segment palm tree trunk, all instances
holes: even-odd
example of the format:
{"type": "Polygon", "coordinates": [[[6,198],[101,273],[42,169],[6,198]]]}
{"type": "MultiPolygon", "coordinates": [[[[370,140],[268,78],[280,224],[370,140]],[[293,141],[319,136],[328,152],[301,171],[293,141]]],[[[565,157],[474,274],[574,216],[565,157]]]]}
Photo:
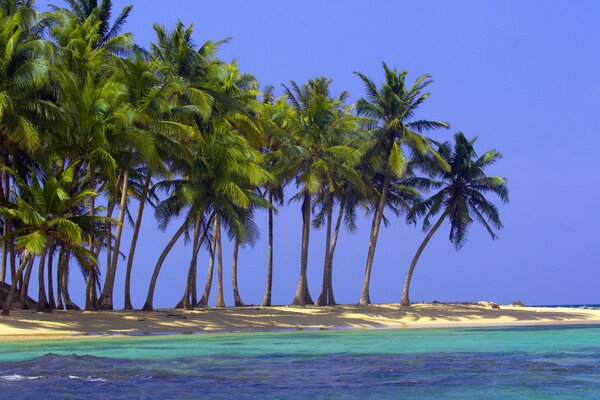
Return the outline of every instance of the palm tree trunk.
{"type": "MultiPolygon", "coordinates": [[[[0,268],[0,281],[5,284],[6,281],[6,272],[8,259],[9,249],[9,242],[5,240],[2,243],[2,258],[0,268]]],[[[10,184],[8,173],[0,173],[0,188],[2,191],[2,199],[8,201],[9,198],[10,184]],[[4,188],[4,180],[5,176],[8,184],[4,188]]],[[[10,231],[10,225],[9,221],[5,219],[3,229],[3,237],[6,238],[10,231]]]]}
{"type": "Polygon", "coordinates": [[[293,305],[304,306],[307,304],[313,304],[308,288],[307,277],[308,252],[310,229],[310,216],[311,196],[309,192],[305,191],[301,210],[302,210],[303,223],[302,230],[301,267],[296,293],[292,303],[293,305]]]}
{"type": "MultiPolygon", "coordinates": [[[[97,310],[97,294],[95,285],[96,281],[96,268],[88,272],[86,284],[86,299],[85,310],[88,311],[97,310]]],[[[92,164],[88,162],[88,173],[90,177],[90,188],[95,191],[96,188],[96,183],[94,170],[92,164]]],[[[95,239],[93,233],[88,234],[88,244],[89,250],[95,257],[97,260],[97,254],[95,251],[95,239]]],[[[95,198],[90,195],[89,202],[89,215],[93,217],[95,214],[95,198]]]]}
{"type": "Polygon", "coordinates": [[[145,179],[144,186],[140,199],[138,209],[134,230],[130,246],[126,269],[124,307],[125,310],[132,310],[133,308],[131,300],[131,275],[133,263],[139,232],[141,227],[144,209],[151,181],[151,174],[148,174],[145,179]]]}
{"type": "Polygon", "coordinates": [[[113,302],[114,286],[120,250],[120,243],[124,224],[124,220],[127,204],[128,176],[128,170],[125,170],[123,176],[123,182],[121,192],[121,197],[119,206],[118,223],[116,230],[114,248],[112,252],[112,261],[110,266],[108,269],[104,287],[101,294],[99,303],[100,309],[107,310],[113,310],[113,302]]]}
{"type": "Polygon", "coordinates": [[[40,257],[38,269],[38,300],[37,305],[36,312],[49,312],[51,311],[47,300],[45,286],[45,264],[48,251],[46,246],[40,257]]]}
{"type": "Polygon", "coordinates": [[[199,241],[195,254],[196,257],[192,273],[190,277],[190,286],[191,288],[190,293],[191,303],[191,307],[194,307],[197,303],[197,275],[198,255],[199,251],[207,236],[209,227],[215,214],[212,214],[206,223],[202,236],[199,241]]]}
{"type": "MultiPolygon", "coordinates": [[[[6,272],[8,259],[9,249],[9,244],[7,239],[2,242],[2,256],[0,268],[0,282],[5,283],[6,281],[6,272]]],[[[3,228],[3,238],[7,237],[9,233],[9,222],[5,220],[3,228]]]]}
{"type": "Polygon", "coordinates": [[[54,243],[50,248],[47,256],[48,262],[47,270],[48,288],[48,302],[50,310],[56,309],[56,304],[54,295],[53,272],[53,260],[55,249],[54,243]]]}
{"type": "Polygon", "coordinates": [[[392,175],[392,172],[386,161],[385,176],[377,209],[374,214],[370,236],[369,247],[365,271],[365,276],[362,290],[359,302],[359,305],[367,305],[371,303],[370,296],[370,281],[376,246],[381,222],[386,202],[387,194],[392,175]]]}
{"type": "MultiPolygon", "coordinates": [[[[106,241],[106,267],[107,273],[110,268],[112,260],[112,225],[110,221],[105,221],[106,241]]],[[[106,217],[112,219],[112,218],[116,204],[112,195],[109,195],[109,198],[107,206],[106,217]]],[[[101,245],[94,256],[98,257],[101,249],[101,245]]]]}
{"type": "Polygon", "coordinates": [[[22,261],[18,269],[15,273],[15,278],[16,279],[12,280],[11,287],[9,294],[6,300],[3,308],[2,315],[8,316],[12,307],[15,295],[17,291],[17,283],[22,275],[25,268],[29,263],[30,257],[25,257],[22,261]]]}
{"type": "Polygon", "coordinates": [[[24,276],[19,274],[19,279],[23,279],[20,287],[20,302],[22,307],[26,310],[27,306],[25,300],[28,295],[29,284],[34,262],[35,256],[30,259],[29,263],[26,268],[24,276]]]}
{"type": "Polygon", "coordinates": [[[223,288],[223,270],[222,249],[221,228],[220,221],[220,217],[217,213],[218,228],[217,231],[218,238],[217,239],[217,271],[218,275],[217,280],[217,298],[216,307],[225,307],[223,288]]]}
{"type": "Polygon", "coordinates": [[[86,282],[86,290],[85,311],[95,311],[98,309],[96,287],[95,288],[96,278],[96,270],[97,266],[93,266],[92,270],[88,271],[86,282]]]}
{"type": "Polygon", "coordinates": [[[186,229],[189,222],[189,216],[183,223],[173,236],[159,257],[155,266],[151,279],[146,300],[142,310],[147,311],[153,311],[153,299],[155,288],[160,271],[163,263],[170,251],[186,229]]]}
{"type": "Polygon", "coordinates": [[[331,244],[331,248],[329,254],[329,305],[335,305],[336,303],[333,292],[332,277],[333,260],[336,247],[345,207],[345,200],[346,199],[342,198],[339,208],[338,214],[331,244]]]}
{"type": "Polygon", "coordinates": [[[325,254],[323,271],[322,290],[316,302],[317,306],[329,305],[329,287],[331,286],[329,282],[331,278],[331,273],[329,269],[329,264],[331,245],[332,217],[333,219],[333,192],[329,192],[327,196],[327,202],[326,206],[327,210],[326,235],[325,254]]]}
{"type": "MultiPolygon", "coordinates": [[[[88,163],[88,171],[90,178],[90,188],[95,191],[96,187],[95,175],[91,163],[88,163]]],[[[95,198],[92,196],[90,196],[89,201],[89,215],[93,217],[95,214],[95,198]]],[[[88,244],[90,252],[94,253],[94,237],[91,232],[88,236],[88,244]]]]}
{"type": "Polygon", "coordinates": [[[63,296],[62,279],[61,280],[62,275],[62,271],[64,255],[65,250],[60,246],[56,275],[57,295],[57,300],[56,309],[60,310],[64,310],[63,296]]]}
{"type": "Polygon", "coordinates": [[[62,292],[66,310],[80,310],[80,307],[78,306],[71,300],[69,291],[68,282],[69,270],[69,266],[71,255],[70,251],[66,249],[64,256],[61,269],[61,282],[62,292]]]}
{"type": "Polygon", "coordinates": [[[245,305],[240,296],[238,286],[238,278],[237,271],[238,261],[239,239],[236,237],[234,241],[233,255],[232,264],[232,286],[233,290],[234,304],[237,308],[245,305]]]}
{"type": "Polygon", "coordinates": [[[213,231],[213,237],[211,243],[209,263],[207,271],[207,276],[204,291],[202,296],[200,300],[196,305],[198,307],[207,307],[209,299],[212,286],[214,267],[215,257],[217,238],[217,233],[218,221],[215,215],[213,231]]]}
{"type": "Polygon", "coordinates": [[[438,220],[435,224],[430,230],[422,242],[413,258],[408,271],[403,289],[401,303],[402,306],[410,306],[411,303],[409,297],[409,293],[410,285],[413,273],[419,259],[423,251],[435,233],[439,228],[448,214],[448,211],[444,211],[438,220]]]}
{"type": "Polygon", "coordinates": [[[16,257],[15,244],[12,240],[9,245],[10,261],[11,282],[17,281],[16,274],[17,276],[16,257]]]}
{"type": "Polygon", "coordinates": [[[271,298],[272,298],[273,260],[273,227],[274,221],[273,200],[273,196],[271,192],[269,192],[269,202],[271,207],[268,211],[268,268],[266,286],[265,293],[262,302],[261,306],[271,306],[272,302],[271,298]]]}
{"type": "Polygon", "coordinates": [[[192,286],[195,286],[195,279],[192,278],[193,274],[194,266],[197,262],[197,255],[199,248],[199,240],[201,228],[202,216],[198,216],[196,222],[194,229],[194,233],[192,249],[192,255],[188,271],[184,293],[182,300],[176,307],[177,308],[191,309],[196,302],[191,302],[191,296],[192,286]]]}

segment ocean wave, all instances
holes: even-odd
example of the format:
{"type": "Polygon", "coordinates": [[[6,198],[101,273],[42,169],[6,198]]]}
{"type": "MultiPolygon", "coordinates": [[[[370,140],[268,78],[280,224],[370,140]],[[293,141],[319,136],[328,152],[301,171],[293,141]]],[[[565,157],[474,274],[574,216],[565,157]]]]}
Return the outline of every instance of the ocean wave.
{"type": "Polygon", "coordinates": [[[41,378],[41,376],[25,376],[17,374],[13,374],[11,375],[6,375],[0,376],[0,380],[11,381],[34,380],[37,379],[41,378]]]}
{"type": "Polygon", "coordinates": [[[89,376],[87,377],[83,377],[72,375],[68,375],[69,380],[70,379],[74,379],[81,380],[88,382],[108,382],[108,380],[104,378],[96,377],[98,378],[89,376]]]}

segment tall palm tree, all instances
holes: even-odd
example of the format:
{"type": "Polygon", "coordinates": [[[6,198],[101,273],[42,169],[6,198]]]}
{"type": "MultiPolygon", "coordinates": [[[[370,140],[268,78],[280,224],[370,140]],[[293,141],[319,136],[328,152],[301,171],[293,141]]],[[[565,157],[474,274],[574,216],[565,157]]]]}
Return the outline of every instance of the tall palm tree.
{"type": "MultiPolygon", "coordinates": [[[[431,146],[431,141],[421,133],[431,130],[441,128],[448,128],[448,123],[426,120],[413,120],[414,115],[419,106],[430,96],[424,91],[432,82],[430,75],[421,75],[410,87],[406,86],[407,71],[398,72],[383,63],[385,82],[378,88],[374,82],[362,73],[356,73],[364,83],[366,91],[366,97],[358,100],[357,105],[358,114],[371,119],[370,132],[373,138],[373,146],[366,154],[367,158],[375,159],[384,177],[379,194],[379,200],[373,215],[363,286],[359,302],[362,305],[370,304],[370,280],[380,226],[383,218],[387,195],[393,176],[401,178],[406,170],[407,162],[403,147],[407,147],[418,154],[435,153],[431,146]]],[[[444,166],[444,162],[438,155],[437,160],[444,166]]]]}
{"type": "MultiPolygon", "coordinates": [[[[95,47],[99,34],[100,23],[94,18],[90,17],[82,23],[75,19],[68,19],[66,24],[58,24],[52,28],[52,36],[60,47],[60,65],[53,66],[52,73],[59,89],[58,100],[68,121],[60,135],[53,135],[52,144],[63,157],[79,161],[75,170],[76,181],[86,174],[91,189],[95,191],[101,181],[105,187],[116,187],[118,164],[116,157],[130,147],[141,148],[145,146],[144,135],[139,135],[134,128],[135,111],[128,102],[127,86],[119,80],[118,69],[122,61],[104,47],[95,47]]],[[[95,271],[90,271],[86,293],[86,309],[95,309],[99,306],[95,286],[97,276],[95,271]]],[[[98,236],[91,234],[88,239],[88,247],[95,255],[99,254],[102,244],[98,236]]],[[[89,201],[89,213],[95,215],[95,201],[92,196],[89,201]]],[[[107,266],[110,272],[112,266],[107,266]]]]}
{"type": "Polygon", "coordinates": [[[439,146],[438,152],[450,167],[450,171],[440,168],[438,164],[427,158],[422,162],[427,172],[440,180],[435,180],[424,178],[414,178],[422,181],[420,185],[438,189],[436,193],[416,205],[411,211],[408,216],[409,221],[415,222],[420,215],[424,217],[423,230],[428,231],[410,264],[403,289],[401,303],[404,307],[410,305],[409,292],[412,276],[420,256],[430,240],[447,218],[450,224],[450,233],[449,238],[456,248],[460,249],[466,241],[469,226],[475,221],[480,222],[494,240],[497,236],[493,230],[503,228],[497,207],[484,196],[489,193],[497,195],[503,203],[508,203],[508,189],[504,178],[496,176],[487,176],[484,169],[494,163],[501,158],[501,154],[493,150],[485,152],[481,157],[477,157],[474,147],[476,138],[469,140],[460,132],[454,136],[454,146],[447,142],[439,146]],[[431,225],[431,219],[441,212],[435,224],[431,225]]]}
{"type": "MultiPolygon", "coordinates": [[[[41,38],[41,16],[34,10],[32,1],[0,1],[0,45],[4,50],[0,57],[0,167],[5,166],[21,171],[25,174],[33,152],[39,148],[44,132],[39,126],[52,126],[52,120],[57,118],[58,110],[44,92],[48,83],[48,68],[53,56],[53,50],[50,42],[41,38]]],[[[16,270],[16,256],[13,242],[3,241],[1,249],[2,255],[0,263],[0,281],[5,281],[9,264],[12,276],[16,270]]],[[[6,170],[0,170],[0,206],[6,206],[11,198],[14,181],[6,170]]],[[[1,232],[2,236],[8,236],[12,230],[11,221],[0,221],[1,232]]]]}
{"type": "Polygon", "coordinates": [[[276,211],[275,206],[283,206],[284,196],[284,188],[289,181],[286,177],[290,173],[283,168],[284,176],[277,176],[278,163],[285,163],[284,159],[279,159],[275,154],[284,144],[291,134],[287,128],[287,121],[293,114],[293,110],[288,103],[285,96],[275,99],[273,86],[267,86],[264,91],[262,106],[258,118],[263,130],[264,144],[262,151],[264,153],[263,162],[264,168],[272,174],[273,179],[265,186],[263,195],[267,198],[269,203],[268,214],[268,241],[267,276],[265,290],[261,306],[271,306],[272,300],[274,237],[274,215],[276,211]]]}
{"type": "Polygon", "coordinates": [[[179,158],[190,157],[190,152],[184,145],[199,134],[190,124],[192,116],[198,113],[194,107],[185,107],[182,111],[178,106],[176,100],[185,90],[183,83],[177,77],[161,74],[161,63],[156,59],[148,60],[137,52],[135,57],[124,61],[123,75],[128,89],[128,101],[133,106],[136,113],[136,119],[134,123],[138,130],[146,132],[152,136],[153,148],[139,154],[141,156],[135,162],[139,177],[136,194],[139,200],[132,238],[127,259],[125,286],[125,309],[133,309],[130,292],[131,282],[131,275],[137,242],[146,203],[148,199],[153,174],[164,173],[168,170],[167,164],[177,153],[179,158]]]}
{"type": "Polygon", "coordinates": [[[286,161],[282,166],[285,170],[290,171],[295,175],[296,185],[301,189],[292,199],[302,199],[302,232],[300,273],[296,293],[292,304],[302,306],[313,303],[308,287],[307,274],[311,208],[313,195],[325,189],[333,191],[335,175],[340,174],[349,178],[360,179],[352,167],[361,159],[358,150],[350,145],[352,138],[347,132],[354,132],[358,129],[357,120],[344,109],[345,93],[336,98],[332,97],[329,88],[332,81],[322,77],[310,81],[301,87],[291,80],[291,89],[284,85],[285,92],[294,112],[288,122],[292,133],[290,140],[280,151],[272,153],[286,161]]]}

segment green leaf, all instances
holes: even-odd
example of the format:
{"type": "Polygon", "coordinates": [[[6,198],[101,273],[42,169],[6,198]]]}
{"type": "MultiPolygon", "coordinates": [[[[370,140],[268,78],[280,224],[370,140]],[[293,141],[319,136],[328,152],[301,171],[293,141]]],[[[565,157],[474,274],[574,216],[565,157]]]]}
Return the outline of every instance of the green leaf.
{"type": "Polygon", "coordinates": [[[394,142],[389,159],[389,163],[391,171],[399,178],[403,176],[407,166],[406,160],[403,153],[400,148],[396,142],[394,142]]]}

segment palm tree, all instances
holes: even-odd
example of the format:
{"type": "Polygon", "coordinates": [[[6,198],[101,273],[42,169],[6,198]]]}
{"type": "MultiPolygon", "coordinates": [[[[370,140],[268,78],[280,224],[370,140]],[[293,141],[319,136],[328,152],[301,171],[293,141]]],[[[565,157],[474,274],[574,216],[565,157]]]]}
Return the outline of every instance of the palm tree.
{"type": "MultiPolygon", "coordinates": [[[[215,213],[215,229],[212,235],[216,238],[217,252],[221,225],[225,224],[232,232],[242,232],[242,219],[239,214],[241,210],[245,210],[256,204],[261,206],[264,201],[253,189],[264,183],[269,177],[268,173],[261,168],[259,155],[243,137],[232,132],[222,124],[217,123],[217,129],[210,134],[204,136],[202,145],[197,149],[199,153],[193,163],[188,169],[187,175],[179,179],[166,180],[157,184],[158,188],[168,191],[170,195],[158,205],[156,212],[162,227],[167,225],[173,217],[182,214],[186,215],[184,223],[176,233],[163,253],[155,268],[144,309],[151,310],[155,285],[164,259],[174,244],[188,228],[202,215],[215,213]]],[[[221,263],[220,286],[222,293],[222,261],[221,263]]]]}
{"type": "Polygon", "coordinates": [[[285,92],[294,112],[288,121],[292,134],[288,144],[273,154],[285,161],[282,165],[285,171],[290,171],[295,175],[296,185],[301,189],[291,200],[302,199],[302,234],[300,275],[295,296],[292,304],[302,306],[313,303],[308,287],[307,277],[308,253],[312,199],[314,194],[325,189],[333,191],[336,174],[341,174],[349,178],[360,179],[352,167],[359,161],[360,154],[357,149],[351,146],[348,132],[355,132],[358,128],[357,120],[344,109],[343,102],[346,96],[345,92],[337,98],[331,97],[329,90],[331,80],[322,77],[312,80],[300,87],[292,80],[290,89],[284,85],[285,92]]]}
{"type": "Polygon", "coordinates": [[[411,211],[408,216],[409,221],[415,222],[419,216],[424,216],[423,230],[428,231],[410,264],[403,289],[401,304],[405,306],[410,306],[409,292],[411,279],[418,260],[426,246],[445,220],[449,218],[450,226],[450,233],[449,238],[456,248],[460,249],[466,241],[469,226],[476,220],[482,224],[493,239],[497,238],[494,229],[499,229],[503,227],[497,207],[486,198],[486,194],[491,193],[497,195],[504,204],[508,202],[508,190],[505,179],[497,176],[487,176],[484,169],[501,158],[501,154],[493,150],[485,152],[481,157],[477,157],[474,147],[476,138],[469,140],[460,132],[454,136],[454,146],[447,142],[439,146],[438,152],[450,167],[450,171],[440,168],[438,164],[427,158],[423,161],[423,166],[433,177],[438,177],[439,181],[422,178],[415,178],[421,181],[421,185],[439,189],[435,194],[416,205],[411,211]],[[441,212],[440,216],[432,227],[430,219],[441,212]]]}
{"type": "MultiPolygon", "coordinates": [[[[49,41],[39,38],[35,25],[39,19],[30,2],[14,2],[6,1],[1,3],[0,14],[0,45],[4,50],[0,58],[0,165],[21,170],[27,167],[22,165],[40,145],[42,133],[39,127],[41,123],[49,127],[59,111],[47,100],[43,90],[48,84],[48,64],[52,57],[52,47],[49,41]]],[[[9,258],[11,262],[11,271],[15,270],[15,255],[12,242],[4,241],[2,245],[2,257],[0,267],[0,280],[5,281],[9,258]]],[[[0,206],[6,206],[11,196],[11,175],[5,171],[0,171],[0,206]]],[[[12,229],[10,221],[3,221],[2,226],[2,236],[8,236],[12,229]]]]}
{"type": "MultiPolygon", "coordinates": [[[[397,72],[395,68],[390,70],[384,62],[385,83],[379,89],[375,83],[362,73],[356,73],[364,83],[367,95],[357,101],[357,110],[359,114],[371,119],[370,133],[373,138],[373,146],[366,154],[366,158],[374,158],[379,165],[384,177],[379,194],[379,200],[373,215],[365,272],[365,276],[359,304],[364,305],[370,304],[370,280],[376,245],[390,184],[394,175],[401,179],[406,169],[407,163],[403,149],[404,145],[418,154],[430,153],[435,155],[435,151],[431,147],[431,141],[421,133],[438,128],[448,128],[448,123],[426,120],[413,120],[414,112],[430,95],[424,91],[432,81],[429,75],[422,75],[408,88],[405,83],[408,71],[397,72]]],[[[437,160],[444,165],[438,155],[437,160]]]]}
{"type": "MultiPolygon", "coordinates": [[[[67,192],[74,178],[74,168],[70,167],[63,171],[60,167],[50,165],[48,169],[43,171],[31,171],[29,182],[25,182],[13,171],[9,170],[18,184],[20,192],[17,201],[9,207],[0,207],[0,215],[13,221],[16,228],[10,235],[15,238],[16,249],[21,253],[21,264],[12,283],[11,291],[4,305],[3,315],[9,314],[17,288],[17,282],[21,279],[24,269],[33,256],[40,255],[39,272],[39,282],[38,311],[50,311],[45,291],[44,280],[44,263],[50,242],[59,243],[68,247],[84,268],[95,268],[95,260],[92,253],[83,247],[83,240],[84,226],[93,226],[97,217],[90,217],[83,214],[84,210],[82,206],[87,198],[96,194],[90,190],[85,190],[78,193],[74,196],[70,196],[67,192]]],[[[10,241],[11,237],[6,237],[2,239],[10,241]]]]}
{"type": "Polygon", "coordinates": [[[139,199],[139,204],[127,261],[125,288],[125,309],[132,309],[130,289],[132,267],[144,210],[146,202],[151,194],[150,189],[153,175],[168,175],[169,165],[173,160],[182,159],[191,159],[192,155],[189,144],[193,142],[199,135],[198,131],[193,127],[193,117],[201,112],[194,106],[187,105],[181,106],[177,100],[186,90],[185,85],[179,77],[164,73],[164,65],[156,58],[149,60],[140,53],[136,53],[134,58],[124,61],[124,80],[127,84],[129,96],[129,103],[133,105],[137,116],[135,123],[138,129],[148,132],[152,136],[154,149],[152,157],[145,156],[136,162],[140,165],[136,168],[140,177],[136,194],[139,199]]]}
{"type": "Polygon", "coordinates": [[[284,197],[284,187],[289,181],[285,175],[290,173],[283,168],[284,176],[278,176],[277,172],[278,162],[285,163],[285,160],[279,158],[272,153],[277,151],[283,146],[290,134],[287,128],[287,120],[294,114],[285,96],[275,99],[273,86],[267,86],[264,91],[262,106],[258,118],[263,130],[264,144],[262,151],[265,155],[263,159],[264,168],[271,173],[273,178],[265,188],[263,195],[269,201],[268,216],[268,241],[267,274],[265,291],[261,306],[271,306],[272,300],[273,265],[274,239],[274,215],[276,211],[275,205],[279,206],[283,205],[284,197]]]}
{"type": "MultiPolygon", "coordinates": [[[[51,6],[54,11],[59,14],[61,13],[68,16],[72,16],[83,24],[88,18],[93,17],[98,23],[98,32],[99,36],[94,44],[95,47],[103,47],[107,48],[111,51],[117,51],[117,52],[128,49],[118,44],[124,36],[120,33],[125,24],[133,6],[129,5],[123,8],[112,24],[110,23],[113,9],[113,4],[112,0],[102,0],[99,4],[98,0],[65,0],[69,5],[71,9],[60,8],[55,6],[51,6]]],[[[124,34],[129,39],[131,39],[131,34],[124,34]]]]}
{"type": "MultiPolygon", "coordinates": [[[[52,36],[60,47],[60,65],[53,66],[52,73],[59,89],[58,100],[67,119],[67,123],[60,135],[53,135],[51,144],[65,158],[80,161],[75,170],[75,183],[85,174],[91,189],[95,191],[100,182],[107,188],[116,188],[118,180],[118,156],[125,153],[127,148],[143,148],[143,136],[134,130],[135,111],[128,102],[127,88],[120,80],[118,70],[121,60],[103,47],[95,47],[99,34],[100,23],[91,17],[81,23],[75,19],[69,19],[65,25],[58,24],[52,28],[52,36]]],[[[90,271],[86,293],[86,309],[95,309],[99,306],[95,286],[97,276],[95,271],[90,271]]],[[[101,236],[91,234],[88,238],[88,247],[97,257],[102,247],[101,236]]],[[[92,196],[89,200],[89,213],[93,216],[96,212],[95,201],[92,196]]],[[[107,265],[108,276],[112,271],[112,265],[107,265]]],[[[119,36],[110,40],[119,40],[119,36]]]]}

